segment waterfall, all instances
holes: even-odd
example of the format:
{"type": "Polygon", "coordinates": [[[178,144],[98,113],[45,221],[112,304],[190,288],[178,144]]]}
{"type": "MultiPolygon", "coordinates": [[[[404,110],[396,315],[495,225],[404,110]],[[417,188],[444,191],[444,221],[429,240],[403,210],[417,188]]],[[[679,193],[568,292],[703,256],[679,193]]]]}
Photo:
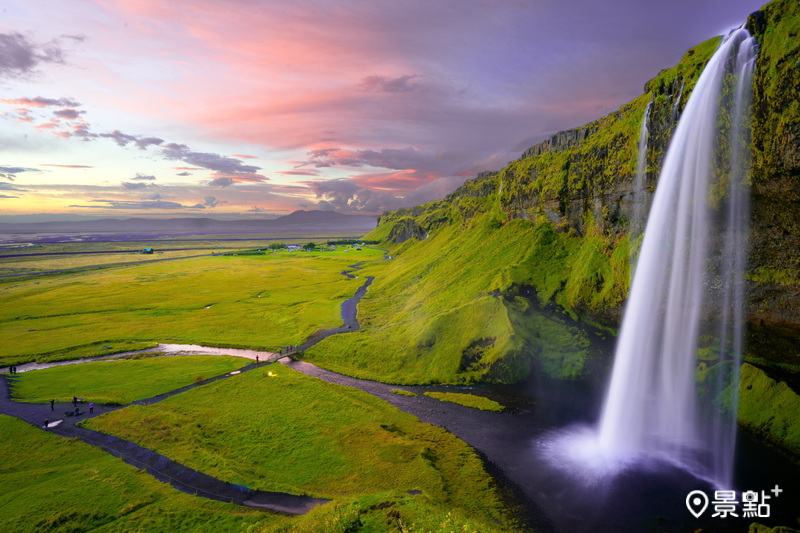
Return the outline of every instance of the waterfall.
{"type": "Polygon", "coordinates": [[[630,270],[632,276],[635,269],[636,255],[634,251],[638,238],[640,237],[646,221],[646,182],[647,160],[647,152],[649,132],[648,123],[653,102],[652,98],[646,107],[641,127],[638,148],[637,172],[633,185],[633,216],[631,222],[631,230],[629,240],[631,251],[630,258],[631,256],[630,270]]]}
{"type": "Polygon", "coordinates": [[[654,456],[668,460],[723,486],[730,485],[735,432],[737,379],[742,343],[743,311],[743,282],[746,248],[748,127],[749,96],[757,44],[745,29],[734,30],[724,39],[702,73],[688,101],[671,140],[656,189],[618,339],[613,370],[600,421],[598,439],[601,455],[622,458],[654,456]],[[718,213],[727,213],[720,222],[714,218],[718,213]],[[720,319],[716,326],[711,325],[711,316],[720,319]],[[707,339],[718,337],[716,347],[707,339]]]}
{"type": "Polygon", "coordinates": [[[678,108],[681,100],[685,82],[682,81],[679,89],[677,95],[673,104],[671,116],[671,125],[678,119],[679,113],[678,108]]]}

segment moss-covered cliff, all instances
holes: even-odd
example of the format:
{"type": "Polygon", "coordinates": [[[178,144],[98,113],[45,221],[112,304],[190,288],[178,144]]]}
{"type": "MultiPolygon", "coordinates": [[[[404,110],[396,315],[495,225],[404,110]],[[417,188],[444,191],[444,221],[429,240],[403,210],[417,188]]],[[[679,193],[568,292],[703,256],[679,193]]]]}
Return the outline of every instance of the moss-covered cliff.
{"type": "MultiPolygon", "coordinates": [[[[375,268],[378,276],[358,312],[365,326],[359,333],[327,339],[309,354],[322,365],[364,377],[401,382],[515,381],[524,377],[532,368],[560,378],[581,378],[594,358],[590,340],[616,330],[629,284],[629,253],[639,242],[631,237],[631,222],[636,208],[633,190],[641,123],[650,102],[645,204],[649,204],[672,131],[706,62],[718,45],[718,37],[690,49],[677,66],[664,70],[644,85],[644,93],[612,114],[534,146],[499,172],[483,173],[440,201],[385,213],[370,238],[384,239],[394,259],[375,268]]],[[[800,391],[800,267],[800,38],[800,4],[795,0],[776,0],[751,16],[747,25],[761,45],[755,76],[752,136],[752,216],[748,279],[750,336],[747,351],[755,372],[767,372],[772,380],[785,381],[800,391]]]]}

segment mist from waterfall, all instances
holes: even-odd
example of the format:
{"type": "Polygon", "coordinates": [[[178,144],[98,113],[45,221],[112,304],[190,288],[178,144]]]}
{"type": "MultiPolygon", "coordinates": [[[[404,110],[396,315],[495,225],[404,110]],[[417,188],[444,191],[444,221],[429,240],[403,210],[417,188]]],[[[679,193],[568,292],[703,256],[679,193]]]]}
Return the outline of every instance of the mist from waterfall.
{"type": "Polygon", "coordinates": [[[721,486],[731,485],[736,416],[736,406],[744,314],[743,282],[747,249],[749,126],[750,96],[757,44],[745,29],[736,29],[725,38],[699,78],[676,127],[665,158],[645,230],[617,344],[614,366],[598,429],[597,442],[601,456],[624,460],[645,456],[661,458],[677,464],[721,486]]]}

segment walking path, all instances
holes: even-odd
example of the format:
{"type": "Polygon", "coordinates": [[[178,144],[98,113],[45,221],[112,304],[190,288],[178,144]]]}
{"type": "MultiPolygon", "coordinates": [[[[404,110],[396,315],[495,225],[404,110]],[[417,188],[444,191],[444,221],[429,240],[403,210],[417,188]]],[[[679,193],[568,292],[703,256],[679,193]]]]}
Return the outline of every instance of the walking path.
{"type": "MultiPolygon", "coordinates": [[[[8,384],[18,378],[3,375],[0,381],[0,413],[18,418],[43,429],[45,420],[49,422],[47,430],[62,436],[76,438],[86,443],[100,448],[184,492],[211,499],[252,507],[258,507],[286,514],[304,514],[316,506],[330,500],[277,492],[259,491],[226,482],[187,467],[153,451],[122,439],[75,425],[80,421],[132,405],[149,405],[194,388],[234,375],[227,373],[150,398],[140,400],[121,406],[95,405],[93,414],[89,414],[86,404],[80,404],[80,409],[88,411],[78,416],[65,417],[65,413],[74,411],[73,403],[69,402],[57,402],[52,410],[48,404],[23,403],[11,401],[11,394],[8,384]]],[[[271,363],[266,361],[241,368],[238,373],[249,371],[271,363]]]]}

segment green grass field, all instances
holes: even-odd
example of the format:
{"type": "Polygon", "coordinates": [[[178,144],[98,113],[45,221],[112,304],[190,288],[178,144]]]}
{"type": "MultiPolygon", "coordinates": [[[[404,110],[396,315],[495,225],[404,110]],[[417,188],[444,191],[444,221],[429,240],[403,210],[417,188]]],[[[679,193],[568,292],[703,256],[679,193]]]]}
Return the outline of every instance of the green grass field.
{"type": "Polygon", "coordinates": [[[251,525],[269,530],[286,520],[256,510],[199,498],[182,493],[106,453],[81,442],[51,434],[8,416],[0,415],[3,460],[0,466],[0,484],[3,496],[0,500],[0,530],[14,533],[135,531],[142,532],[185,531],[239,531],[251,525]]]}
{"type": "Polygon", "coordinates": [[[152,254],[142,254],[138,252],[114,252],[102,254],[82,254],[59,256],[4,258],[0,254],[0,276],[67,269],[85,268],[122,263],[132,263],[166,259],[173,259],[208,254],[221,251],[217,249],[193,249],[189,250],[182,250],[159,252],[152,254]]]}
{"type": "Polygon", "coordinates": [[[16,400],[30,402],[68,401],[77,396],[93,402],[108,404],[124,404],[165,393],[193,383],[238,369],[251,363],[249,359],[225,356],[175,356],[113,361],[100,361],[84,364],[57,367],[21,373],[12,390],[12,397],[16,400]]]}
{"type": "Polygon", "coordinates": [[[332,498],[358,498],[394,491],[418,490],[435,505],[454,510],[472,520],[490,523],[490,516],[507,517],[502,504],[479,458],[466,444],[440,428],[420,423],[417,419],[362,391],[327,383],[279,365],[271,365],[269,369],[248,372],[189,391],[150,406],[134,406],[85,421],[87,427],[133,441],[186,465],[227,481],[263,490],[274,490],[332,498]]]}
{"type": "Polygon", "coordinates": [[[7,279],[0,281],[0,335],[4,340],[2,360],[5,364],[78,358],[149,347],[161,342],[202,344],[229,347],[276,349],[281,346],[301,344],[313,331],[341,326],[340,303],[352,296],[363,280],[345,278],[339,273],[349,265],[361,261],[380,260],[382,253],[371,249],[345,251],[341,248],[334,252],[279,252],[256,256],[203,257],[22,280],[7,279]]]}

